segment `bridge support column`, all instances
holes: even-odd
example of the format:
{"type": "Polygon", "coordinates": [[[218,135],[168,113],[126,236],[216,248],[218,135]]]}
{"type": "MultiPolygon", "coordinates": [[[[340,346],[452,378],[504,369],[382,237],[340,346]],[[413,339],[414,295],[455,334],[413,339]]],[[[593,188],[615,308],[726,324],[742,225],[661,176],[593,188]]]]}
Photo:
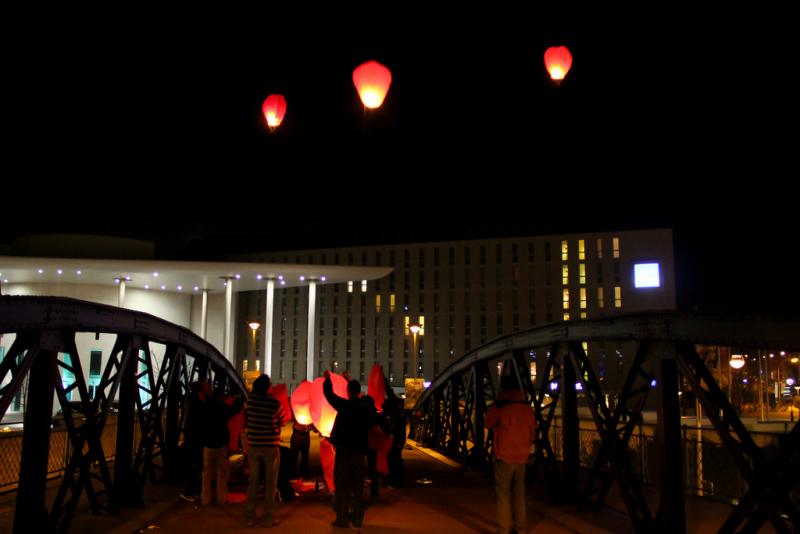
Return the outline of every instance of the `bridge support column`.
{"type": "Polygon", "coordinates": [[[265,348],[264,352],[265,356],[265,364],[262,370],[263,373],[273,376],[272,365],[272,354],[274,310],[274,301],[275,279],[270,277],[267,282],[265,318],[264,332],[265,348]]]}
{"type": "Polygon", "coordinates": [[[564,461],[563,494],[569,502],[577,501],[579,493],[579,477],[580,473],[579,454],[580,449],[578,412],[577,407],[576,376],[574,368],[566,352],[569,348],[563,346],[562,371],[561,398],[563,429],[563,449],[564,461]]]}
{"type": "Polygon", "coordinates": [[[51,531],[48,527],[48,513],[45,502],[45,498],[52,417],[52,408],[54,391],[53,382],[57,352],[48,350],[40,350],[27,356],[35,358],[29,372],[29,382],[27,399],[25,409],[18,495],[14,519],[14,532],[34,532],[51,531]]]}
{"type": "Polygon", "coordinates": [[[484,395],[483,380],[487,370],[487,363],[481,363],[475,365],[474,374],[474,400],[474,442],[472,451],[472,463],[476,466],[482,466],[485,462],[485,452],[484,417],[486,409],[486,403],[484,395]]]}
{"type": "Polygon", "coordinates": [[[316,298],[316,281],[310,279],[308,288],[309,288],[307,337],[307,348],[306,377],[310,382],[314,381],[316,375],[315,370],[315,360],[314,356],[315,338],[316,298]]]}
{"type": "Polygon", "coordinates": [[[659,532],[670,533],[686,533],[686,523],[683,484],[681,425],[681,418],[679,402],[679,377],[674,347],[667,347],[656,367],[659,390],[658,405],[657,439],[660,470],[660,503],[655,522],[659,532]]]}

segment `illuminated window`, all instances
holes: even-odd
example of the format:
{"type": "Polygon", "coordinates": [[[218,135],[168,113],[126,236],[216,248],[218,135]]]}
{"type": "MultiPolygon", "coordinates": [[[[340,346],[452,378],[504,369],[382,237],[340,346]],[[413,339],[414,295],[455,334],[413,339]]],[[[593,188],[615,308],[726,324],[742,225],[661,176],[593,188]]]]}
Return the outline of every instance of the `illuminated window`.
{"type": "Polygon", "coordinates": [[[582,309],[586,309],[587,307],[587,293],[586,288],[582,287],[581,289],[580,287],[580,308],[582,309]]]}
{"type": "Polygon", "coordinates": [[[612,237],[613,257],[615,258],[619,258],[620,256],[620,244],[619,239],[618,237],[614,237],[613,239],[612,237]]]}
{"type": "Polygon", "coordinates": [[[602,239],[598,238],[596,243],[597,249],[597,256],[598,260],[603,258],[602,239]]]}
{"type": "Polygon", "coordinates": [[[367,280],[362,280],[361,283],[361,292],[363,293],[367,292],[367,280]]]}
{"type": "Polygon", "coordinates": [[[566,286],[569,282],[568,266],[569,265],[566,264],[562,265],[562,285],[566,286]]]}
{"type": "Polygon", "coordinates": [[[580,264],[579,265],[579,283],[583,285],[586,284],[586,265],[582,263],[580,264]]]}
{"type": "Polygon", "coordinates": [[[619,286],[615,286],[614,289],[614,305],[617,309],[622,307],[622,302],[621,287],[619,286]]]}
{"type": "Polygon", "coordinates": [[[396,301],[395,294],[390,294],[389,297],[390,312],[394,314],[396,303],[396,301]]]}
{"type": "Polygon", "coordinates": [[[578,243],[578,259],[581,260],[585,260],[585,241],[583,240],[579,240],[578,243]]]}
{"type": "Polygon", "coordinates": [[[637,288],[647,288],[660,287],[660,282],[659,263],[643,263],[634,265],[634,286],[637,288]]]}
{"type": "Polygon", "coordinates": [[[566,289],[563,289],[563,308],[565,309],[569,309],[569,302],[570,298],[569,293],[569,289],[564,288],[566,289]]]}
{"type": "Polygon", "coordinates": [[[381,309],[381,295],[379,294],[375,296],[375,307],[376,313],[380,313],[381,309]]]}
{"type": "Polygon", "coordinates": [[[582,319],[586,319],[587,317],[587,313],[585,312],[580,312],[580,318],[582,319]]]}
{"type": "Polygon", "coordinates": [[[604,288],[600,287],[599,286],[597,294],[598,304],[598,308],[604,308],[604,288]]]}
{"type": "Polygon", "coordinates": [[[568,257],[568,242],[566,241],[562,241],[561,244],[561,249],[562,261],[567,261],[568,257]]]}
{"type": "Polygon", "coordinates": [[[410,330],[409,326],[410,324],[410,320],[409,316],[404,316],[404,332],[405,336],[410,334],[410,330]]]}
{"type": "Polygon", "coordinates": [[[583,341],[582,343],[581,341],[581,345],[584,351],[584,353],[588,353],[588,343],[587,341],[583,341]]]}
{"type": "Polygon", "coordinates": [[[348,281],[347,285],[348,287],[348,293],[352,293],[353,291],[353,281],[348,281]]]}
{"type": "Polygon", "coordinates": [[[568,313],[564,313],[563,315],[563,319],[564,321],[568,321],[570,318],[570,314],[568,313]]]}
{"type": "Polygon", "coordinates": [[[425,333],[425,320],[424,316],[419,316],[418,324],[420,325],[419,335],[424,335],[425,333]]]}

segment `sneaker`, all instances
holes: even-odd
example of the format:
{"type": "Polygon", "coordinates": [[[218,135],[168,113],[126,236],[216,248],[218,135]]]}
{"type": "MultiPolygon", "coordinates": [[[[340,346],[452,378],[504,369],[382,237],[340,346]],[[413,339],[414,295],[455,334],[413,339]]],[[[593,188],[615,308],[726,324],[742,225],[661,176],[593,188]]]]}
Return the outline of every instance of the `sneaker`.
{"type": "Polygon", "coordinates": [[[255,525],[255,520],[253,519],[251,519],[247,521],[246,524],[247,527],[254,527],[255,525]]]}
{"type": "Polygon", "coordinates": [[[184,501],[192,503],[196,501],[198,496],[188,495],[182,493],[180,496],[184,501]]]}
{"type": "Polygon", "coordinates": [[[269,528],[277,526],[280,524],[280,520],[276,518],[269,522],[270,523],[265,522],[264,526],[265,528],[269,528]]]}
{"type": "Polygon", "coordinates": [[[229,506],[233,504],[233,501],[229,500],[231,499],[227,499],[222,503],[219,505],[224,506],[229,506]]]}
{"type": "Polygon", "coordinates": [[[350,525],[348,521],[342,521],[336,520],[332,522],[331,521],[331,525],[335,527],[345,528],[349,528],[350,525]]]}

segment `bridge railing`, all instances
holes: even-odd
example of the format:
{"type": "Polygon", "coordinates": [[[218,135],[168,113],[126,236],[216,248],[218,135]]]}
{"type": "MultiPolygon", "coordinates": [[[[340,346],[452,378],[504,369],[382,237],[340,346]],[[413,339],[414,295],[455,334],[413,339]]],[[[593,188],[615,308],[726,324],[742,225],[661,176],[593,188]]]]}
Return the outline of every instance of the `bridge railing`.
{"type": "Polygon", "coordinates": [[[141,506],[144,483],[175,476],[179,464],[178,444],[185,412],[182,408],[191,382],[198,380],[213,380],[230,391],[245,394],[245,385],[231,364],[216,348],[187,329],[145,313],[66,298],[46,297],[0,297],[0,334],[14,338],[0,365],[0,419],[13,403],[25,405],[21,446],[11,446],[10,457],[18,457],[19,472],[14,531],[67,531],[81,495],[85,491],[92,511],[116,513],[121,506],[141,506]],[[76,339],[86,333],[113,336],[114,344],[101,374],[90,385],[81,363],[91,358],[81,356],[76,339]],[[60,465],[54,458],[68,457],[54,502],[46,503],[46,481],[60,465]],[[67,441],[59,439],[61,432],[51,432],[55,398],[59,404],[67,441]],[[154,354],[154,346],[163,347],[163,354],[154,354]],[[113,455],[113,477],[108,463],[113,455]]]}
{"type": "Polygon", "coordinates": [[[612,483],[617,483],[635,530],[645,532],[658,528],[673,532],[686,531],[684,492],[693,485],[698,493],[736,493],[737,503],[722,530],[757,529],[768,521],[781,533],[800,526],[800,508],[794,496],[800,479],[800,426],[794,423],[787,433],[774,440],[747,429],[714,377],[720,375],[708,367],[700,349],[711,345],[751,349],[800,350],[800,318],[750,318],[658,313],[645,313],[597,320],[560,323],[503,336],[465,354],[436,377],[415,406],[416,439],[475,466],[486,465],[492,456],[493,438],[483,421],[499,390],[500,374],[512,377],[531,403],[537,420],[537,445],[534,467],[542,470],[553,493],[576,502],[579,507],[603,505],[612,483]],[[695,433],[681,424],[680,392],[690,392],[714,430],[704,431],[702,451],[715,458],[711,463],[700,463],[695,433]],[[719,461],[723,470],[732,463],[743,482],[718,482],[725,490],[710,487],[707,475],[696,472],[719,461]],[[616,381],[606,379],[603,358],[588,357],[599,346],[611,353],[616,381]],[[656,423],[651,436],[642,424],[645,405],[657,412],[656,423]],[[659,486],[658,504],[649,502],[641,485],[652,482],[659,486]],[[580,421],[579,406],[592,415],[590,420],[580,421]],[[580,477],[581,466],[590,468],[588,477],[580,477]]]}

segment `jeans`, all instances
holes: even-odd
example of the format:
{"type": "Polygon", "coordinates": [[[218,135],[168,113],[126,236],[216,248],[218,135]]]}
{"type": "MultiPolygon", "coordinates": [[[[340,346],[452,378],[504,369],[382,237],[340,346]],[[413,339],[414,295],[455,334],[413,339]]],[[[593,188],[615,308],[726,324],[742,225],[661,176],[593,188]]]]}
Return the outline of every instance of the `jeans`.
{"type": "Polygon", "coordinates": [[[358,526],[362,524],[364,515],[363,494],[363,485],[366,468],[366,461],[364,452],[338,448],[336,452],[334,471],[335,492],[334,501],[334,506],[337,516],[337,521],[341,523],[349,523],[351,514],[354,525],[358,526]]]}
{"type": "Polygon", "coordinates": [[[275,519],[275,496],[280,463],[279,447],[273,446],[255,447],[251,446],[248,454],[250,471],[245,512],[245,519],[249,522],[255,520],[257,503],[257,492],[260,480],[261,465],[263,465],[265,477],[264,500],[264,525],[271,525],[275,519]]]}
{"type": "Polygon", "coordinates": [[[202,485],[201,501],[202,505],[209,505],[211,501],[211,484],[215,471],[217,480],[216,491],[217,504],[224,505],[227,500],[227,487],[229,467],[227,443],[219,448],[211,448],[205,447],[203,450],[203,462],[202,485]]]}
{"type": "Polygon", "coordinates": [[[520,532],[524,532],[527,523],[526,514],[525,487],[525,463],[507,463],[497,459],[494,464],[495,486],[497,498],[497,518],[500,533],[509,533],[512,528],[520,532]]]}

